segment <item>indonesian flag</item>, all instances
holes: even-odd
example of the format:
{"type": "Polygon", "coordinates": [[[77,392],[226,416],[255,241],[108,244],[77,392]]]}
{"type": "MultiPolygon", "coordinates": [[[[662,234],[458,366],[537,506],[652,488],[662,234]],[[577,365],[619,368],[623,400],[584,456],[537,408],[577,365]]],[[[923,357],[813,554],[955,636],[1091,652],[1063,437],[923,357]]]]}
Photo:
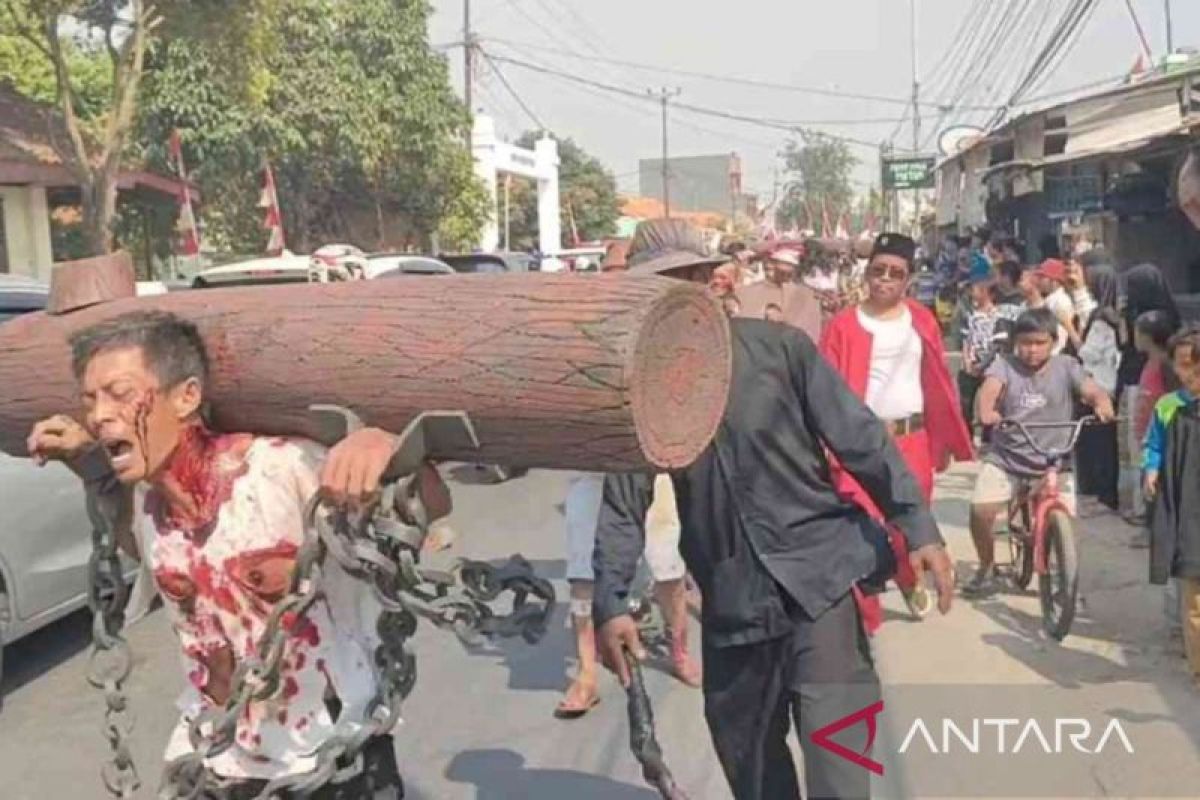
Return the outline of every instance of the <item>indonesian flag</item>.
{"type": "Polygon", "coordinates": [[[1145,60],[1142,53],[1139,53],[1129,73],[1129,77],[1132,78],[1140,75],[1145,72],[1147,68],[1145,60]]]}
{"type": "Polygon", "coordinates": [[[266,250],[268,255],[277,256],[282,254],[285,248],[285,240],[281,213],[279,207],[275,183],[272,171],[268,161],[264,161],[264,183],[258,206],[266,210],[264,220],[263,227],[269,231],[269,238],[266,250]]]}
{"type": "Polygon", "coordinates": [[[873,238],[874,236],[877,223],[875,215],[873,210],[868,210],[864,223],[864,231],[863,229],[864,238],[873,238]]]}
{"type": "Polygon", "coordinates": [[[173,129],[169,137],[169,152],[173,167],[180,181],[179,208],[176,226],[176,247],[178,254],[185,256],[199,255],[200,247],[199,233],[191,200],[191,193],[181,147],[181,141],[177,130],[173,129]]]}
{"type": "Polygon", "coordinates": [[[827,198],[822,198],[822,238],[829,238],[833,228],[831,222],[827,198]]]}
{"type": "Polygon", "coordinates": [[[844,213],[839,219],[835,235],[839,239],[849,239],[849,224],[847,215],[844,213]]]}

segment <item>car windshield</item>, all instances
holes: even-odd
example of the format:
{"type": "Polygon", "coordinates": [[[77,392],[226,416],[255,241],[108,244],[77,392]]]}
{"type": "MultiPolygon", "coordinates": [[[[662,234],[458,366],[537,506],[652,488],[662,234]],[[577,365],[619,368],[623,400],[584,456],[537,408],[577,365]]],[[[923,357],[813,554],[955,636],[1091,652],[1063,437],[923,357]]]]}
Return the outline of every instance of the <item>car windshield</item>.
{"type": "Polygon", "coordinates": [[[43,295],[33,292],[8,292],[0,291],[0,323],[4,322],[27,313],[41,310],[45,307],[46,299],[43,295]]]}

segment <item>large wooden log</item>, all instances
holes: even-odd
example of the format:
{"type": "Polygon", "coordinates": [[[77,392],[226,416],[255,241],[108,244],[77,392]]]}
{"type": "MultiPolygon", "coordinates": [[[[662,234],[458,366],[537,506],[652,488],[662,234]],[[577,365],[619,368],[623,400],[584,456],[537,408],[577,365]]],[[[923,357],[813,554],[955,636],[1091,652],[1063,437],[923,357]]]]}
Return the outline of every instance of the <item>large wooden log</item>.
{"type": "Polygon", "coordinates": [[[470,414],[482,444],[479,451],[434,453],[437,457],[555,468],[609,471],[678,467],[690,463],[707,446],[725,410],[731,371],[730,333],[724,315],[699,287],[659,277],[538,275],[417,277],[366,282],[202,290],[107,302],[63,315],[34,314],[0,325],[0,449],[21,456],[32,423],[54,413],[74,413],[79,406],[66,337],[71,331],[128,310],[152,308],[175,312],[199,324],[212,360],[212,423],[220,430],[321,437],[321,427],[307,410],[311,404],[337,404],[354,410],[370,424],[398,431],[424,410],[465,410],[470,414]]]}

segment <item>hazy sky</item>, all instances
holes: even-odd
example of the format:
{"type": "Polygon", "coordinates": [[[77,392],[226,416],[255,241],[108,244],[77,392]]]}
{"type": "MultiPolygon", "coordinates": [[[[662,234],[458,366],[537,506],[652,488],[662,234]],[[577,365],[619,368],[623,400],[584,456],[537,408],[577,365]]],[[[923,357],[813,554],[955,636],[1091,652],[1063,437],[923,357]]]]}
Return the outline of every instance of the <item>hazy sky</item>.
{"type": "MultiPolygon", "coordinates": [[[[472,0],[473,26],[485,50],[638,92],[665,86],[683,90],[678,101],[758,119],[796,121],[819,120],[871,120],[857,125],[813,124],[809,127],[873,142],[890,137],[906,108],[899,103],[806,94],[718,82],[584,60],[599,57],[738,78],[903,100],[911,95],[909,0],[472,0]]],[[[573,138],[613,170],[623,191],[636,191],[638,158],[658,157],[662,149],[658,103],[608,93],[501,63],[498,68],[531,110],[554,134],[573,138]]],[[[679,111],[672,112],[671,155],[691,155],[737,151],[744,161],[746,189],[769,197],[786,132],[679,111]]],[[[1097,8],[1073,48],[1038,94],[1093,82],[1129,70],[1142,49],[1123,0],[1098,0],[1097,8]]],[[[946,87],[982,50],[933,72],[975,2],[998,7],[1021,0],[918,0],[918,56],[925,99],[945,100],[946,87]]],[[[477,68],[475,108],[495,116],[501,134],[511,138],[534,125],[486,63],[477,68]]],[[[434,0],[430,39],[438,46],[461,40],[463,0],[434,0]]],[[[1200,0],[1172,0],[1175,46],[1200,45],[1200,0]]],[[[1132,0],[1156,58],[1166,52],[1164,0],[1132,0]]],[[[993,77],[1032,58],[1027,35],[1008,45],[992,68],[993,77]]],[[[853,150],[863,161],[856,173],[861,188],[878,179],[877,151],[857,146],[853,150]]],[[[1057,19],[1068,0],[1037,0],[1038,14],[1057,19]]],[[[462,52],[449,50],[455,86],[462,87],[462,52]]],[[[980,119],[986,112],[958,112],[940,126],[980,119]]],[[[913,129],[906,120],[896,137],[899,145],[910,147],[913,129]]],[[[985,81],[970,95],[986,105],[992,88],[985,81]]],[[[924,108],[924,132],[931,132],[938,111],[924,108]]]]}

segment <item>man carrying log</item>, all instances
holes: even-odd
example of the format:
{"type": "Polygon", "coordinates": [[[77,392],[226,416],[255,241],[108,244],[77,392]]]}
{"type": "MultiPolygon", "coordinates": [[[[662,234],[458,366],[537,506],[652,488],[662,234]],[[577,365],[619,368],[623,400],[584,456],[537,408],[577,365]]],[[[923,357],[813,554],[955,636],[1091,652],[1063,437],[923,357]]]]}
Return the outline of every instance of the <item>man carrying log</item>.
{"type": "MultiPolygon", "coordinates": [[[[726,412],[713,442],[693,464],[672,474],[682,529],[681,552],[701,591],[706,719],[722,766],[737,800],[790,800],[801,796],[786,737],[793,719],[800,733],[809,798],[869,797],[869,772],[812,743],[811,733],[879,699],[879,684],[851,589],[866,576],[887,577],[895,567],[885,531],[859,507],[838,497],[831,482],[825,448],[830,449],[907,539],[913,569],[934,573],[942,612],[949,611],[952,593],[951,564],[922,493],[884,426],[845,385],[801,330],[764,320],[733,319],[733,384],[726,412]]],[[[644,547],[646,515],[654,499],[654,474],[607,475],[596,536],[594,617],[601,657],[627,687],[631,676],[623,652],[644,657],[636,623],[628,614],[631,582],[644,547]]],[[[652,235],[637,237],[647,249],[628,253],[631,273],[678,275],[706,283],[714,263],[696,244],[699,237],[668,220],[652,235]]],[[[345,468],[362,475],[379,475],[397,443],[385,430],[369,429],[353,434],[337,447],[355,452],[345,468]]],[[[839,733],[838,742],[857,752],[867,752],[865,724],[839,733]]]]}
{"type": "MultiPolygon", "coordinates": [[[[318,488],[324,450],[305,440],[213,433],[201,417],[208,381],[208,359],[200,335],[191,323],[164,312],[131,312],[81,330],[71,337],[72,355],[86,414],[84,427],[65,415],[39,421],[28,438],[29,453],[38,461],[62,460],[93,488],[119,498],[122,512],[114,530],[123,551],[147,562],[181,644],[188,685],[179,704],[184,712],[166,747],[168,762],[192,752],[188,724],[204,710],[227,703],[237,665],[253,656],[275,604],[286,594],[305,531],[305,508],[318,488]]],[[[323,567],[321,595],[302,616],[282,617],[286,637],[280,678],[282,690],[270,699],[251,702],[237,724],[234,745],[205,761],[205,767],[231,784],[232,798],[255,798],[270,780],[314,769],[313,751],[335,731],[363,726],[378,688],[372,666],[378,603],[333,561],[323,567]]],[[[401,798],[404,792],[390,735],[372,737],[363,750],[363,772],[345,782],[327,784],[310,798],[401,798]]],[[[345,476],[335,490],[346,494],[345,476]]]]}

